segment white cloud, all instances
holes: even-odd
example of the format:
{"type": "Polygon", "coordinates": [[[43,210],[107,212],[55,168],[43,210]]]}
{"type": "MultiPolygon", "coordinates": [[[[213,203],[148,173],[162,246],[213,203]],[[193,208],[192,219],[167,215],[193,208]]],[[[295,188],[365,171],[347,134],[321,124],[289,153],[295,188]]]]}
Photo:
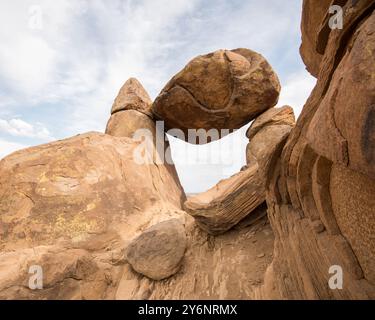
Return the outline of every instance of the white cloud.
{"type": "Polygon", "coordinates": [[[2,76],[7,83],[13,84],[14,91],[23,94],[31,95],[44,89],[48,85],[54,71],[53,61],[56,53],[48,45],[44,40],[29,36],[25,36],[18,41],[13,43],[10,51],[8,47],[0,51],[0,57],[2,76]]]}
{"type": "Polygon", "coordinates": [[[18,143],[11,142],[1,139],[0,140],[0,159],[1,159],[6,156],[13,152],[27,147],[28,146],[18,143]]]}
{"type": "Polygon", "coordinates": [[[278,106],[289,105],[293,108],[297,118],[300,114],[302,109],[314,87],[316,83],[316,79],[309,74],[305,71],[299,73],[293,74],[288,77],[286,83],[282,87],[279,101],[278,106]]]}
{"type": "Polygon", "coordinates": [[[191,193],[203,192],[214,186],[219,180],[227,178],[238,172],[246,163],[246,148],[248,141],[246,135],[246,131],[249,125],[248,125],[227,136],[217,141],[203,145],[195,145],[186,143],[176,138],[169,137],[173,159],[179,174],[180,181],[186,187],[186,192],[191,193]]]}
{"type": "Polygon", "coordinates": [[[52,140],[54,139],[51,135],[48,129],[41,124],[37,123],[33,125],[24,121],[20,119],[12,119],[8,121],[0,118],[0,132],[13,136],[18,137],[33,138],[43,140],[52,140]]]}
{"type": "MultiPolygon", "coordinates": [[[[180,18],[192,11],[199,0],[179,0],[175,1],[159,0],[128,1],[114,0],[110,2],[101,0],[59,0],[55,1],[41,0],[37,2],[42,18],[42,30],[30,28],[30,19],[35,19],[35,12],[29,9],[34,7],[35,2],[28,0],[17,0],[10,2],[0,2],[0,40],[2,44],[0,48],[0,79],[8,90],[7,100],[29,107],[49,103],[64,103],[64,120],[70,123],[65,135],[71,135],[79,132],[91,130],[103,130],[112,102],[123,83],[131,76],[137,76],[154,95],[159,91],[169,76],[165,71],[174,61],[168,61],[167,51],[173,50],[179,35],[175,30],[180,18]]],[[[2,109],[7,107],[7,103],[0,103],[2,109]]]]}

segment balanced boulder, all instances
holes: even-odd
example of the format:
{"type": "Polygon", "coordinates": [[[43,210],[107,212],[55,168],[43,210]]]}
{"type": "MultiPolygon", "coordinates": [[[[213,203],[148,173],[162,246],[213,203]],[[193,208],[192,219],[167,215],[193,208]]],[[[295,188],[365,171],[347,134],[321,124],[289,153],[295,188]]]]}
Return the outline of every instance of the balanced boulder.
{"type": "Polygon", "coordinates": [[[207,130],[214,129],[220,130],[225,129],[231,130],[239,128],[251,121],[257,116],[277,103],[280,90],[280,84],[277,76],[265,58],[259,54],[248,49],[237,49],[235,50],[219,50],[215,52],[197,57],[187,64],[185,68],[172,78],[157,97],[152,107],[153,113],[157,119],[164,120],[168,129],[181,129],[185,134],[185,140],[188,141],[187,136],[189,129],[203,129],[207,130]]]}

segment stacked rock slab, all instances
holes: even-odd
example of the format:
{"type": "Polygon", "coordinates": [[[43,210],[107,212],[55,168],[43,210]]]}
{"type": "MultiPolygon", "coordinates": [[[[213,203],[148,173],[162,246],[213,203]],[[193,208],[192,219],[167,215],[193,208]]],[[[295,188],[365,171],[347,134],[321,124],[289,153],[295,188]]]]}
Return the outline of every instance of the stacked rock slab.
{"type": "Polygon", "coordinates": [[[295,123],[294,113],[291,107],[286,106],[282,108],[274,108],[270,109],[257,118],[249,129],[246,135],[251,138],[247,148],[248,165],[246,169],[227,179],[220,182],[210,190],[190,198],[185,202],[184,207],[187,212],[195,218],[199,226],[208,233],[215,235],[226,232],[246,217],[252,214],[255,209],[265,201],[265,190],[267,182],[267,174],[272,163],[272,156],[277,150],[281,150],[285,143],[295,123]]]}
{"type": "Polygon", "coordinates": [[[246,134],[249,139],[249,144],[247,145],[246,152],[247,165],[251,167],[253,163],[256,163],[259,169],[259,174],[262,178],[264,188],[267,185],[268,173],[272,165],[272,155],[276,152],[282,149],[291,131],[295,124],[295,118],[293,110],[290,106],[286,106],[279,108],[271,108],[254,120],[246,134]]]}
{"type": "Polygon", "coordinates": [[[198,225],[205,231],[213,235],[217,235],[226,232],[242,220],[261,204],[265,201],[265,192],[262,179],[258,174],[258,167],[255,162],[251,167],[234,175],[228,179],[220,181],[216,186],[209,190],[196,196],[188,198],[184,205],[184,210],[194,217],[198,225]]]}
{"type": "Polygon", "coordinates": [[[221,50],[205,55],[197,57],[187,64],[185,68],[173,77],[163,89],[153,104],[152,111],[155,117],[165,121],[166,129],[178,129],[183,131],[185,140],[191,143],[206,143],[212,141],[211,136],[208,141],[198,141],[188,139],[189,129],[204,129],[208,131],[212,129],[220,130],[220,139],[222,129],[232,130],[237,129],[248,123],[258,115],[277,104],[280,90],[280,84],[278,78],[266,60],[259,54],[248,49],[237,49],[235,50],[221,50]]]}
{"type": "Polygon", "coordinates": [[[148,130],[154,134],[155,130],[155,124],[152,118],[151,108],[152,102],[148,94],[139,81],[135,78],[131,78],[126,81],[115,100],[111,111],[111,115],[106,128],[106,134],[118,137],[126,137],[133,138],[133,136],[138,129],[143,129],[148,130]]]}
{"type": "MultiPolygon", "coordinates": [[[[319,63],[313,59],[305,59],[308,69],[317,71],[317,84],[303,109],[302,113],[282,152],[273,155],[274,163],[270,172],[270,181],[267,188],[267,201],[269,216],[275,235],[275,257],[265,276],[265,284],[254,298],[301,299],[375,299],[375,204],[374,200],[375,188],[375,77],[375,22],[375,1],[339,1],[343,9],[344,28],[332,30],[327,26],[329,21],[325,3],[305,0],[302,26],[313,21],[319,28],[312,28],[310,38],[317,39],[316,47],[306,43],[302,44],[305,56],[313,57],[322,56],[319,63]]],[[[338,4],[338,0],[331,3],[338,4]]],[[[303,42],[307,41],[304,35],[303,42]]]]}
{"type": "Polygon", "coordinates": [[[151,108],[152,102],[147,92],[138,80],[134,78],[129,78],[125,83],[120,90],[114,102],[111,110],[111,114],[126,110],[134,110],[145,114],[152,117],[151,108]]]}
{"type": "Polygon", "coordinates": [[[263,128],[270,126],[281,126],[286,125],[292,127],[295,125],[295,118],[293,108],[289,106],[284,106],[280,108],[272,108],[268,110],[255,119],[249,128],[246,133],[247,138],[251,141],[263,128]]]}

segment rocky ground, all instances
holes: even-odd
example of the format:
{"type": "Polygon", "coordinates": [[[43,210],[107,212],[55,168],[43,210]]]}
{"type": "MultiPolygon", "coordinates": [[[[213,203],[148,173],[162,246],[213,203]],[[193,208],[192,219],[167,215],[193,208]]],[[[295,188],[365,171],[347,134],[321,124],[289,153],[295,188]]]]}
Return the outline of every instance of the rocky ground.
{"type": "Polygon", "coordinates": [[[257,218],[241,222],[236,228],[218,236],[211,236],[199,229],[191,218],[187,223],[188,240],[189,244],[180,271],[171,278],[157,282],[151,281],[134,273],[131,269],[127,269],[126,278],[121,280],[116,299],[248,299],[253,294],[255,289],[260,287],[263,283],[264,274],[273,257],[274,235],[265,213],[265,208],[261,207],[257,214],[257,218]]]}

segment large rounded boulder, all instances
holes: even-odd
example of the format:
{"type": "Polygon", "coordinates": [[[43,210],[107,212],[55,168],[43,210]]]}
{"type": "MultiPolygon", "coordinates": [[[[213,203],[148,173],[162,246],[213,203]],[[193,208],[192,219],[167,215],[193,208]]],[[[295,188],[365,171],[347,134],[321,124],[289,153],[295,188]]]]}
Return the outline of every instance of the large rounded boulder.
{"type": "Polygon", "coordinates": [[[187,64],[185,68],[172,78],[157,97],[152,107],[153,114],[158,119],[164,120],[167,128],[180,129],[185,133],[185,139],[189,129],[215,129],[219,130],[224,129],[234,130],[239,128],[251,121],[257,116],[277,104],[280,90],[280,84],[277,76],[270,65],[262,55],[248,49],[236,49],[234,50],[220,50],[206,55],[198,56],[187,64]]]}

